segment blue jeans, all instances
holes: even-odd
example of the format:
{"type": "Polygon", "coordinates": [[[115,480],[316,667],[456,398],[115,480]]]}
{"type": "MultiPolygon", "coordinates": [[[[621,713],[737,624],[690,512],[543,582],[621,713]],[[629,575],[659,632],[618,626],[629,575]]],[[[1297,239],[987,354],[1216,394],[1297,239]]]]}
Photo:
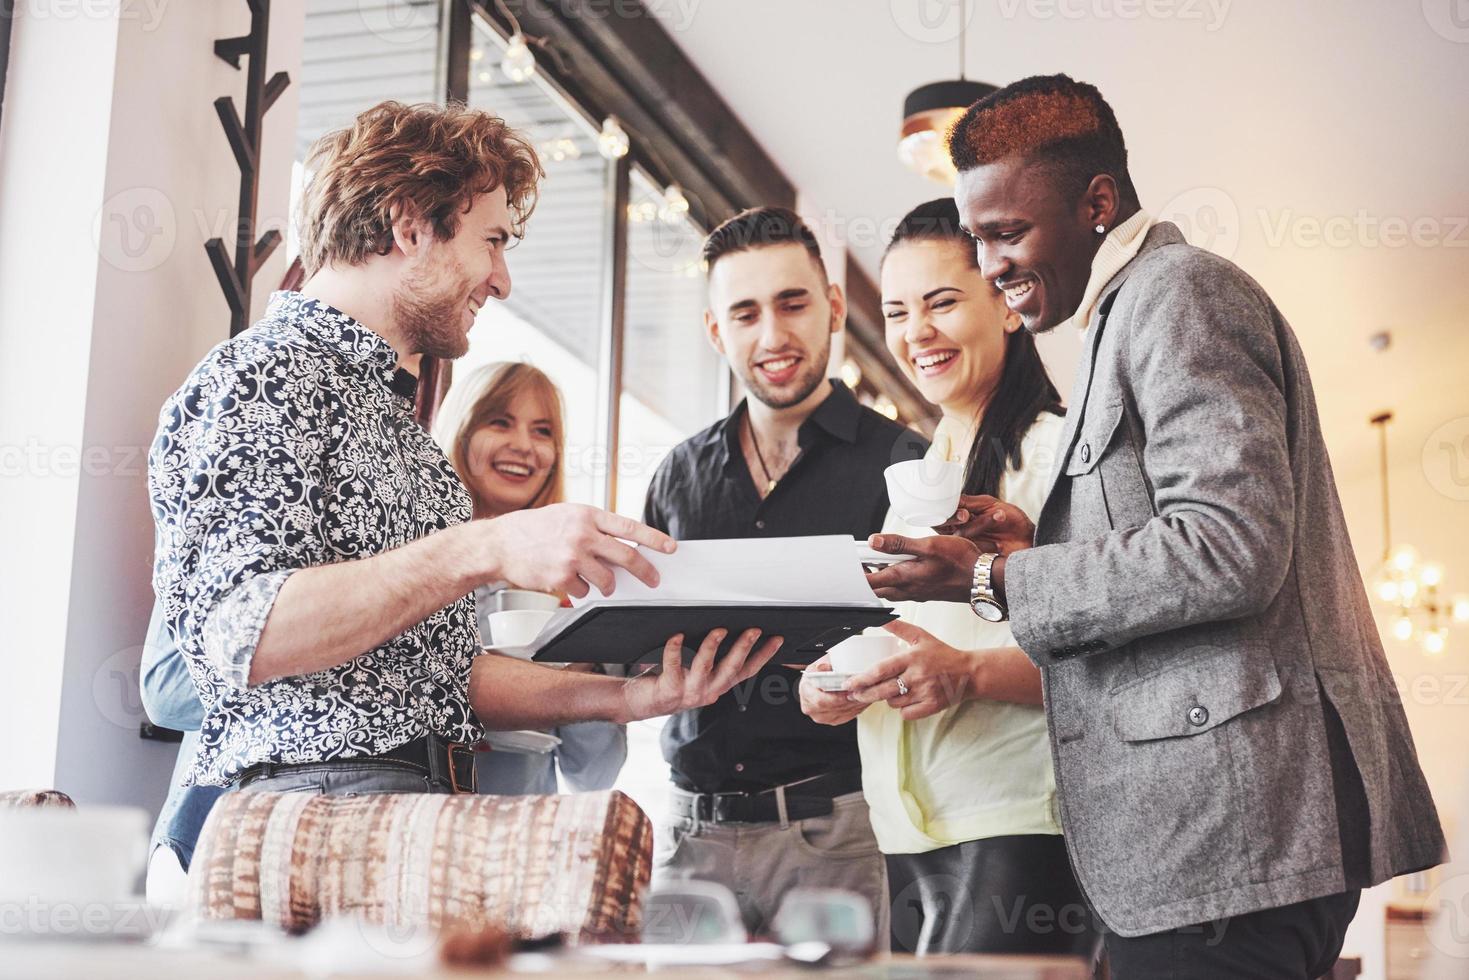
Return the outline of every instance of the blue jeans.
{"type": "Polygon", "coordinates": [[[142,655],[140,685],[143,705],[149,717],[155,724],[181,731],[184,735],[170,779],[170,788],[153,832],[150,851],[160,846],[167,847],[175,853],[183,870],[188,870],[200,831],[215,802],[225,790],[219,786],[182,786],[183,778],[192,766],[196,752],[203,711],[193,680],[163,617],[160,605],[155,602],[142,655]]]}

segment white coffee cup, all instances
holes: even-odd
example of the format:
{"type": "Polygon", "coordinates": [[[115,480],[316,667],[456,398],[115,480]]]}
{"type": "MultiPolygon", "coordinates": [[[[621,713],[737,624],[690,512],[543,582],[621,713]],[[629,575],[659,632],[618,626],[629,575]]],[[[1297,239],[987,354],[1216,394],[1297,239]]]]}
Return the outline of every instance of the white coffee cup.
{"type": "Polygon", "coordinates": [[[858,675],[898,652],[900,643],[898,637],[886,630],[875,629],[853,636],[834,645],[827,654],[834,672],[858,675]]]}
{"type": "MultiPolygon", "coordinates": [[[[549,610],[529,609],[515,609],[491,613],[487,618],[490,635],[488,645],[493,649],[521,648],[534,641],[555,612],[549,610]]],[[[530,660],[531,652],[520,649],[509,649],[504,652],[530,660]]]]}
{"type": "Polygon", "coordinates": [[[506,588],[491,593],[487,601],[492,611],[529,610],[555,611],[561,604],[560,598],[552,594],[523,589],[506,588]]]}
{"type": "Polygon", "coordinates": [[[907,523],[916,527],[932,527],[946,522],[956,511],[963,488],[965,472],[963,464],[935,459],[919,459],[895,463],[884,470],[891,508],[907,523]]]}
{"type": "Polygon", "coordinates": [[[148,816],[144,810],[132,807],[91,805],[76,809],[50,807],[0,811],[0,903],[35,901],[46,903],[91,903],[115,901],[134,895],[147,856],[148,816]]]}

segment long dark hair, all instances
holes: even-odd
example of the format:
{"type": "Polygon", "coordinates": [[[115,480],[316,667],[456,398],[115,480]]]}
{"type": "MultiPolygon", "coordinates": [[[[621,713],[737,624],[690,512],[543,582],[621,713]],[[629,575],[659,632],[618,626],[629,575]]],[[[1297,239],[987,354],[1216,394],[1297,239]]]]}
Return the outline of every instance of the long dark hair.
{"type": "MultiPolygon", "coordinates": [[[[1060,396],[1048,375],[1031,334],[1023,328],[1007,335],[1000,380],[984,411],[966,466],[965,493],[996,495],[1007,466],[1022,466],[1022,439],[1042,411],[1063,415],[1060,396]]],[[[951,241],[959,245],[977,269],[979,260],[971,238],[963,231],[955,201],[948,197],[930,201],[913,209],[900,221],[884,253],[884,260],[898,244],[915,241],[951,241]]]]}

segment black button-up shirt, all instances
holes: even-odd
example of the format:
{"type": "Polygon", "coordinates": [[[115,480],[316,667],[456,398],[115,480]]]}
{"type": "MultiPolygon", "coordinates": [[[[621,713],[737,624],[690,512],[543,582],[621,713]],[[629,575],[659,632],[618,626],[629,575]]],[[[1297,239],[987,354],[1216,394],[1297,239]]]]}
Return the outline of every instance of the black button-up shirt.
{"type": "MultiPolygon", "coordinates": [[[[661,465],[649,487],[644,522],[681,540],[845,534],[864,539],[883,525],[889,505],[883,470],[894,462],[921,457],[928,446],[923,436],[859,404],[849,389],[834,379],[832,392],[799,428],[797,459],[767,498],[761,500],[740,446],[740,430],[746,409],[744,401],[726,418],[674,448],[661,465]]],[[[797,670],[771,665],[709,706],[673,715],[663,731],[662,744],[676,784],[687,791],[712,792],[762,789],[830,771],[857,770],[860,764],[854,725],[824,726],[811,721],[800,711],[797,670]]]]}

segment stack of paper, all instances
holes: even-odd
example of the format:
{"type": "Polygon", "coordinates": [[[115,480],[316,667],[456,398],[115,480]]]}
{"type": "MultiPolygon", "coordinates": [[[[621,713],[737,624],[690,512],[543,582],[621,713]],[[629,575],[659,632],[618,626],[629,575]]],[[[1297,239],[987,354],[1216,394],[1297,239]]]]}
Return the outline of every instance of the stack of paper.
{"type": "Polygon", "coordinates": [[[779,656],[783,662],[808,662],[842,639],[893,618],[892,612],[872,593],[863,571],[864,544],[844,535],[683,541],[672,555],[641,550],[661,575],[658,587],[649,587],[619,568],[610,596],[596,590],[555,614],[530,647],[538,661],[621,663],[656,661],[668,636],[684,634],[686,649],[694,649],[710,630],[723,627],[731,632],[721,650],[727,650],[741,630],[758,627],[766,636],[781,634],[787,641],[779,656]]]}

